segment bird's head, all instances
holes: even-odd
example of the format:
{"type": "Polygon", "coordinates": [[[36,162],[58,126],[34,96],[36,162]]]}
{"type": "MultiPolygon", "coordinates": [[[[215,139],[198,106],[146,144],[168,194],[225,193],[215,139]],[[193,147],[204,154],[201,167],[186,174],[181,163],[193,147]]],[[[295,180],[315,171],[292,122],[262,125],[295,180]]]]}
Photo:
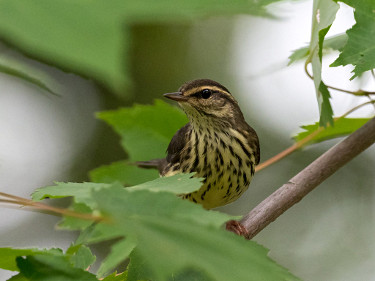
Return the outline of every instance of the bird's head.
{"type": "Polygon", "coordinates": [[[192,123],[203,122],[208,119],[210,123],[233,124],[237,121],[243,121],[243,116],[237,102],[230,93],[229,90],[219,83],[208,79],[197,79],[183,84],[177,92],[164,94],[164,96],[178,102],[179,104],[185,112],[192,123]]]}

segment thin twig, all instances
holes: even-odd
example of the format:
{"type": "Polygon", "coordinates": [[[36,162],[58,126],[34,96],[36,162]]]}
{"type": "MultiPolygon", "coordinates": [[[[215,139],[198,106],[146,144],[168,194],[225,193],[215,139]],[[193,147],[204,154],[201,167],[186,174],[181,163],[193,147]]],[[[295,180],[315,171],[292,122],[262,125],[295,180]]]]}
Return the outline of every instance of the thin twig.
{"type": "Polygon", "coordinates": [[[0,197],[5,197],[0,199],[0,203],[12,204],[22,206],[29,207],[33,210],[39,210],[37,211],[47,212],[59,215],[74,217],[87,220],[101,221],[105,218],[99,216],[95,216],[91,214],[78,213],[69,209],[61,208],[54,207],[40,202],[36,202],[25,198],[2,192],[0,192],[0,197]]]}
{"type": "Polygon", "coordinates": [[[372,145],[375,141],[375,117],[363,126],[339,143],[326,152],[299,173],[285,184],[273,193],[246,215],[242,219],[239,223],[240,227],[246,231],[242,233],[247,239],[251,239],[269,224],[304,197],[311,191],[340,168],[366,149],[372,145]]]}
{"type": "Polygon", "coordinates": [[[324,127],[319,127],[317,130],[312,133],[301,140],[297,142],[288,148],[284,150],[276,155],[258,165],[255,170],[257,172],[279,161],[290,154],[299,149],[314,138],[315,136],[324,130],[324,127]]]}
{"type": "MultiPolygon", "coordinates": [[[[370,95],[367,95],[367,97],[370,101],[374,101],[370,95]]],[[[375,110],[375,103],[373,105],[375,110]]],[[[372,74],[375,74],[373,72],[372,70],[372,74]]]]}
{"type": "Polygon", "coordinates": [[[375,104],[375,100],[371,100],[373,99],[369,100],[371,101],[365,102],[354,107],[338,118],[339,119],[343,118],[357,110],[362,107],[366,105],[373,104],[375,104]]]}
{"type": "MultiPolygon", "coordinates": [[[[375,92],[371,92],[362,90],[360,89],[356,91],[351,91],[339,88],[325,84],[327,88],[345,93],[346,93],[357,96],[364,96],[375,95],[375,92]]],[[[310,74],[307,68],[309,63],[311,62],[307,61],[306,62],[304,66],[305,72],[309,78],[313,80],[314,78],[312,74],[310,74]]]]}
{"type": "MultiPolygon", "coordinates": [[[[317,135],[321,132],[327,129],[323,127],[319,127],[316,131],[312,132],[312,133],[281,152],[265,161],[258,165],[255,170],[257,172],[279,161],[294,152],[302,147],[309,142],[317,135]]],[[[369,101],[361,104],[351,109],[339,117],[333,119],[336,122],[362,107],[369,104],[374,104],[375,106],[375,100],[371,100],[369,101]]],[[[328,127],[330,126],[329,124],[328,127]]]]}

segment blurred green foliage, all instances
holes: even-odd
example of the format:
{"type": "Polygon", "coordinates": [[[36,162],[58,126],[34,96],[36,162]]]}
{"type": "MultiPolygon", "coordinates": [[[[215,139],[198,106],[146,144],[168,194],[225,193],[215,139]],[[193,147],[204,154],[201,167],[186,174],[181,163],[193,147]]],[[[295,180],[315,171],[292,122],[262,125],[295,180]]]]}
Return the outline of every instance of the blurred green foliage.
{"type": "MultiPolygon", "coordinates": [[[[169,1],[131,0],[126,1],[114,0],[109,1],[65,0],[54,1],[44,0],[29,1],[21,0],[2,0],[0,4],[0,38],[15,46],[27,54],[37,59],[84,76],[93,78],[106,88],[119,95],[128,95],[127,87],[131,84],[130,71],[131,56],[129,52],[132,42],[130,27],[134,24],[154,22],[174,23],[189,22],[194,19],[217,15],[228,15],[241,13],[266,16],[268,15],[264,6],[279,0],[256,1],[239,0],[235,1],[219,0],[192,1],[188,0],[169,1]]],[[[153,48],[150,44],[148,52],[152,52],[153,48]]]]}

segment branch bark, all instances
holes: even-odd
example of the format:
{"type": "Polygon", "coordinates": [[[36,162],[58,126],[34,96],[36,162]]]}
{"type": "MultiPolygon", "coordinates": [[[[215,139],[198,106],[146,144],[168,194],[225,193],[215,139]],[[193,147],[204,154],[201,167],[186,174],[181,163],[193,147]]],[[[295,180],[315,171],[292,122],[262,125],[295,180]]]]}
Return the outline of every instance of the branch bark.
{"type": "Polygon", "coordinates": [[[245,230],[245,233],[240,233],[248,239],[251,239],[273,221],[291,207],[298,202],[311,191],[340,168],[359,154],[372,145],[375,141],[375,117],[363,126],[339,143],[331,148],[308,166],[273,193],[246,215],[239,222],[241,229],[245,230]]]}

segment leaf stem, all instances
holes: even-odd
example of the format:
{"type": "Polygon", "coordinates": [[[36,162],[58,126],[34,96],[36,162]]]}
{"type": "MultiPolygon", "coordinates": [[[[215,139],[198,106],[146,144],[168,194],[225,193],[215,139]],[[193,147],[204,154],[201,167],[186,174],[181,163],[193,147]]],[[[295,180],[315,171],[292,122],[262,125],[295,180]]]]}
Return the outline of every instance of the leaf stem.
{"type": "MultiPolygon", "coordinates": [[[[365,90],[360,89],[356,91],[352,91],[339,88],[325,84],[327,87],[327,88],[349,94],[357,96],[364,96],[375,95],[375,92],[363,91],[365,90]]],[[[305,65],[304,66],[305,72],[309,78],[313,80],[313,75],[309,73],[308,68],[307,68],[310,61],[306,61],[305,65]]]]}

